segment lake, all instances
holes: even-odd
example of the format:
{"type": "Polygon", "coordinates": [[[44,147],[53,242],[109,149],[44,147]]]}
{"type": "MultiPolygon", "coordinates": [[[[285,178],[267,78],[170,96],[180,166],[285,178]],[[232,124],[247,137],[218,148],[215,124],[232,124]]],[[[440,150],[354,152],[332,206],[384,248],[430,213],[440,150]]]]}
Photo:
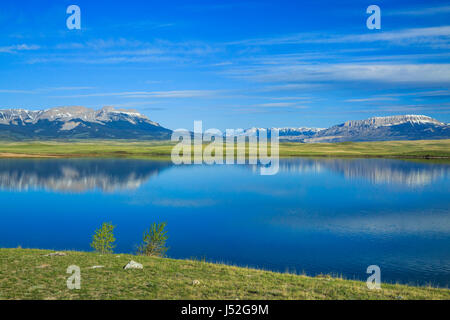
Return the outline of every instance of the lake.
{"type": "Polygon", "coordinates": [[[89,245],[94,231],[102,222],[110,221],[116,226],[117,252],[133,253],[141,240],[143,231],[153,222],[166,221],[169,234],[169,258],[193,258],[283,272],[340,275],[346,278],[365,280],[368,276],[365,271],[370,264],[381,267],[381,281],[447,287],[450,283],[450,163],[380,159],[317,159],[302,158],[280,160],[280,172],[273,176],[260,176],[258,167],[249,165],[173,165],[169,162],[113,159],[68,159],[46,160],[0,159],[0,198],[1,204],[0,247],[91,250],[89,245]]]}

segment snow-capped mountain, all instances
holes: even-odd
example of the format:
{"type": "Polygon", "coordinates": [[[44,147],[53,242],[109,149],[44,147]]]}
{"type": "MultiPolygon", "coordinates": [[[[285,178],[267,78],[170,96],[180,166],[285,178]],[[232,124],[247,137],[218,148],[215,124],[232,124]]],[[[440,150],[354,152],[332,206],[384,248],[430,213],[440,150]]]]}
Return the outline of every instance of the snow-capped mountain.
{"type": "Polygon", "coordinates": [[[136,111],[130,110],[116,109],[112,107],[106,107],[99,110],[95,110],[83,107],[60,107],[51,109],[34,111],[19,109],[0,110],[0,138],[19,139],[86,138],[123,139],[170,139],[171,130],[162,127],[157,123],[149,119],[136,111]]]}
{"type": "Polygon", "coordinates": [[[373,117],[365,120],[349,121],[320,131],[309,139],[305,139],[304,142],[331,142],[354,141],[377,141],[400,140],[438,139],[450,139],[450,125],[424,115],[403,115],[401,116],[373,117]]]}
{"type": "Polygon", "coordinates": [[[285,141],[297,141],[310,138],[314,136],[324,129],[325,128],[315,128],[302,127],[298,128],[276,128],[279,132],[279,134],[280,140],[285,141]]]}
{"type": "Polygon", "coordinates": [[[271,137],[272,130],[278,130],[279,136],[281,141],[301,141],[305,139],[310,138],[319,132],[325,129],[319,128],[314,128],[302,127],[296,128],[292,127],[292,128],[287,127],[281,128],[258,128],[254,127],[249,129],[236,132],[233,133],[238,136],[242,135],[249,136],[254,136],[258,137],[262,132],[267,131],[267,137],[271,137]]]}
{"type": "Polygon", "coordinates": [[[240,132],[236,135],[259,136],[263,131],[267,131],[267,136],[270,137],[273,130],[278,129],[280,141],[294,141],[307,143],[326,142],[363,141],[415,140],[426,139],[450,139],[450,125],[424,115],[404,115],[400,116],[374,117],[363,120],[349,121],[326,129],[322,128],[310,128],[306,127],[292,128],[251,128],[240,132]]]}
{"type": "MultiPolygon", "coordinates": [[[[0,139],[18,140],[23,139],[81,139],[85,138],[110,139],[147,139],[170,140],[172,131],[163,127],[136,111],[132,110],[116,109],[112,107],[106,107],[98,110],[82,107],[59,107],[45,110],[33,111],[18,109],[0,110],[0,139]]],[[[246,130],[234,131],[234,135],[259,136],[264,129],[270,138],[273,130],[278,129],[280,141],[294,141],[307,143],[324,142],[365,141],[412,140],[427,139],[450,139],[450,125],[424,115],[403,115],[401,116],[373,117],[363,120],[349,121],[326,129],[305,127],[291,128],[260,128],[254,127],[246,130]]]]}
{"type": "Polygon", "coordinates": [[[374,117],[364,120],[348,121],[344,124],[347,126],[371,126],[376,127],[398,125],[407,123],[414,124],[427,124],[444,125],[437,120],[427,116],[421,115],[400,115],[398,116],[374,117]]]}

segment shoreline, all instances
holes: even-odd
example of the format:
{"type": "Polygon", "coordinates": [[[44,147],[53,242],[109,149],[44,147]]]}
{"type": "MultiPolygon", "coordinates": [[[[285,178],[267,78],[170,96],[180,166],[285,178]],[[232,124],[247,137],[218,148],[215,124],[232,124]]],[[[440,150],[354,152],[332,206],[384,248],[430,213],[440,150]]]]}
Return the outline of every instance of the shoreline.
{"type": "MultiPolygon", "coordinates": [[[[69,141],[65,142],[55,141],[0,142],[0,158],[105,158],[170,159],[172,149],[175,143],[168,141],[122,141],[116,140],[106,141],[87,140],[89,141],[69,141]]],[[[411,159],[427,160],[432,159],[443,160],[450,159],[450,139],[443,140],[416,140],[373,142],[314,143],[308,144],[288,142],[279,143],[279,157],[284,159],[301,157],[364,158],[411,159]]],[[[246,158],[248,158],[248,150],[246,150],[246,158]]]]}
{"type": "Polygon", "coordinates": [[[182,299],[196,300],[237,299],[243,300],[266,299],[286,300],[291,299],[301,300],[306,299],[320,300],[329,299],[342,300],[377,299],[390,300],[417,299],[450,300],[450,289],[425,286],[414,286],[399,284],[381,283],[381,290],[369,290],[365,282],[334,277],[328,275],[310,276],[275,272],[194,260],[185,260],[132,255],[119,253],[102,255],[94,252],[70,251],[63,251],[63,256],[48,256],[54,250],[7,248],[0,248],[0,275],[13,275],[6,277],[0,277],[0,299],[110,299],[114,300],[129,299],[165,299],[169,300],[182,299]],[[66,280],[70,275],[65,272],[69,265],[76,265],[81,268],[81,290],[70,290],[66,288],[66,280]],[[143,265],[143,270],[124,270],[123,268],[131,259],[143,265]]]}
{"type": "MultiPolygon", "coordinates": [[[[154,161],[158,160],[163,161],[170,161],[171,159],[169,155],[159,156],[150,156],[130,154],[129,156],[125,155],[120,156],[108,154],[96,155],[91,154],[71,155],[60,155],[44,154],[46,155],[34,154],[8,153],[0,153],[0,159],[130,159],[154,161]]],[[[450,164],[450,156],[418,156],[384,155],[337,155],[315,154],[309,154],[307,155],[280,155],[279,159],[313,158],[323,158],[346,159],[385,159],[408,160],[449,160],[450,164]]]]}

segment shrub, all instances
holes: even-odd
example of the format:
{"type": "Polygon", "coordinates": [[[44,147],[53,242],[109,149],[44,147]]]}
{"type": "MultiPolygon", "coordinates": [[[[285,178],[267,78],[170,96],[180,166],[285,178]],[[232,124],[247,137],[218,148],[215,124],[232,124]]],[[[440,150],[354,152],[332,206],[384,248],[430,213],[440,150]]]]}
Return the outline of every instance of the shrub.
{"type": "Polygon", "coordinates": [[[113,248],[115,248],[114,243],[116,239],[114,237],[113,231],[115,227],[110,223],[104,222],[100,228],[96,230],[93,236],[93,240],[91,246],[95,251],[104,254],[113,253],[113,248]]]}
{"type": "Polygon", "coordinates": [[[164,257],[168,248],[166,246],[166,242],[168,238],[167,232],[165,229],[167,223],[163,222],[158,224],[154,223],[151,226],[149,230],[144,231],[143,238],[143,242],[138,248],[138,255],[155,256],[164,257]]]}

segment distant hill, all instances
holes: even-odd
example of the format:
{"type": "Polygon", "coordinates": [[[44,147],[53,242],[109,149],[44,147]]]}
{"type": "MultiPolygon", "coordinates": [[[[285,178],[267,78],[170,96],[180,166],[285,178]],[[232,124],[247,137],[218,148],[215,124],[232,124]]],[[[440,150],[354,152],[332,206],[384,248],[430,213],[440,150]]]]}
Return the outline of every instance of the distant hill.
{"type": "Polygon", "coordinates": [[[145,116],[135,111],[117,109],[110,107],[106,107],[100,110],[95,110],[83,107],[60,107],[45,110],[33,111],[17,109],[0,110],[0,139],[16,140],[33,139],[143,139],[162,140],[169,139],[172,131],[161,126],[157,123],[152,121],[145,116]]]}
{"type": "Polygon", "coordinates": [[[267,130],[267,136],[270,137],[272,130],[278,129],[279,133],[280,140],[287,141],[303,141],[309,138],[313,137],[319,132],[325,129],[319,128],[311,128],[305,127],[293,128],[288,127],[284,128],[268,128],[270,129],[262,128],[250,128],[237,135],[255,136],[259,136],[262,130],[267,130]]]}

